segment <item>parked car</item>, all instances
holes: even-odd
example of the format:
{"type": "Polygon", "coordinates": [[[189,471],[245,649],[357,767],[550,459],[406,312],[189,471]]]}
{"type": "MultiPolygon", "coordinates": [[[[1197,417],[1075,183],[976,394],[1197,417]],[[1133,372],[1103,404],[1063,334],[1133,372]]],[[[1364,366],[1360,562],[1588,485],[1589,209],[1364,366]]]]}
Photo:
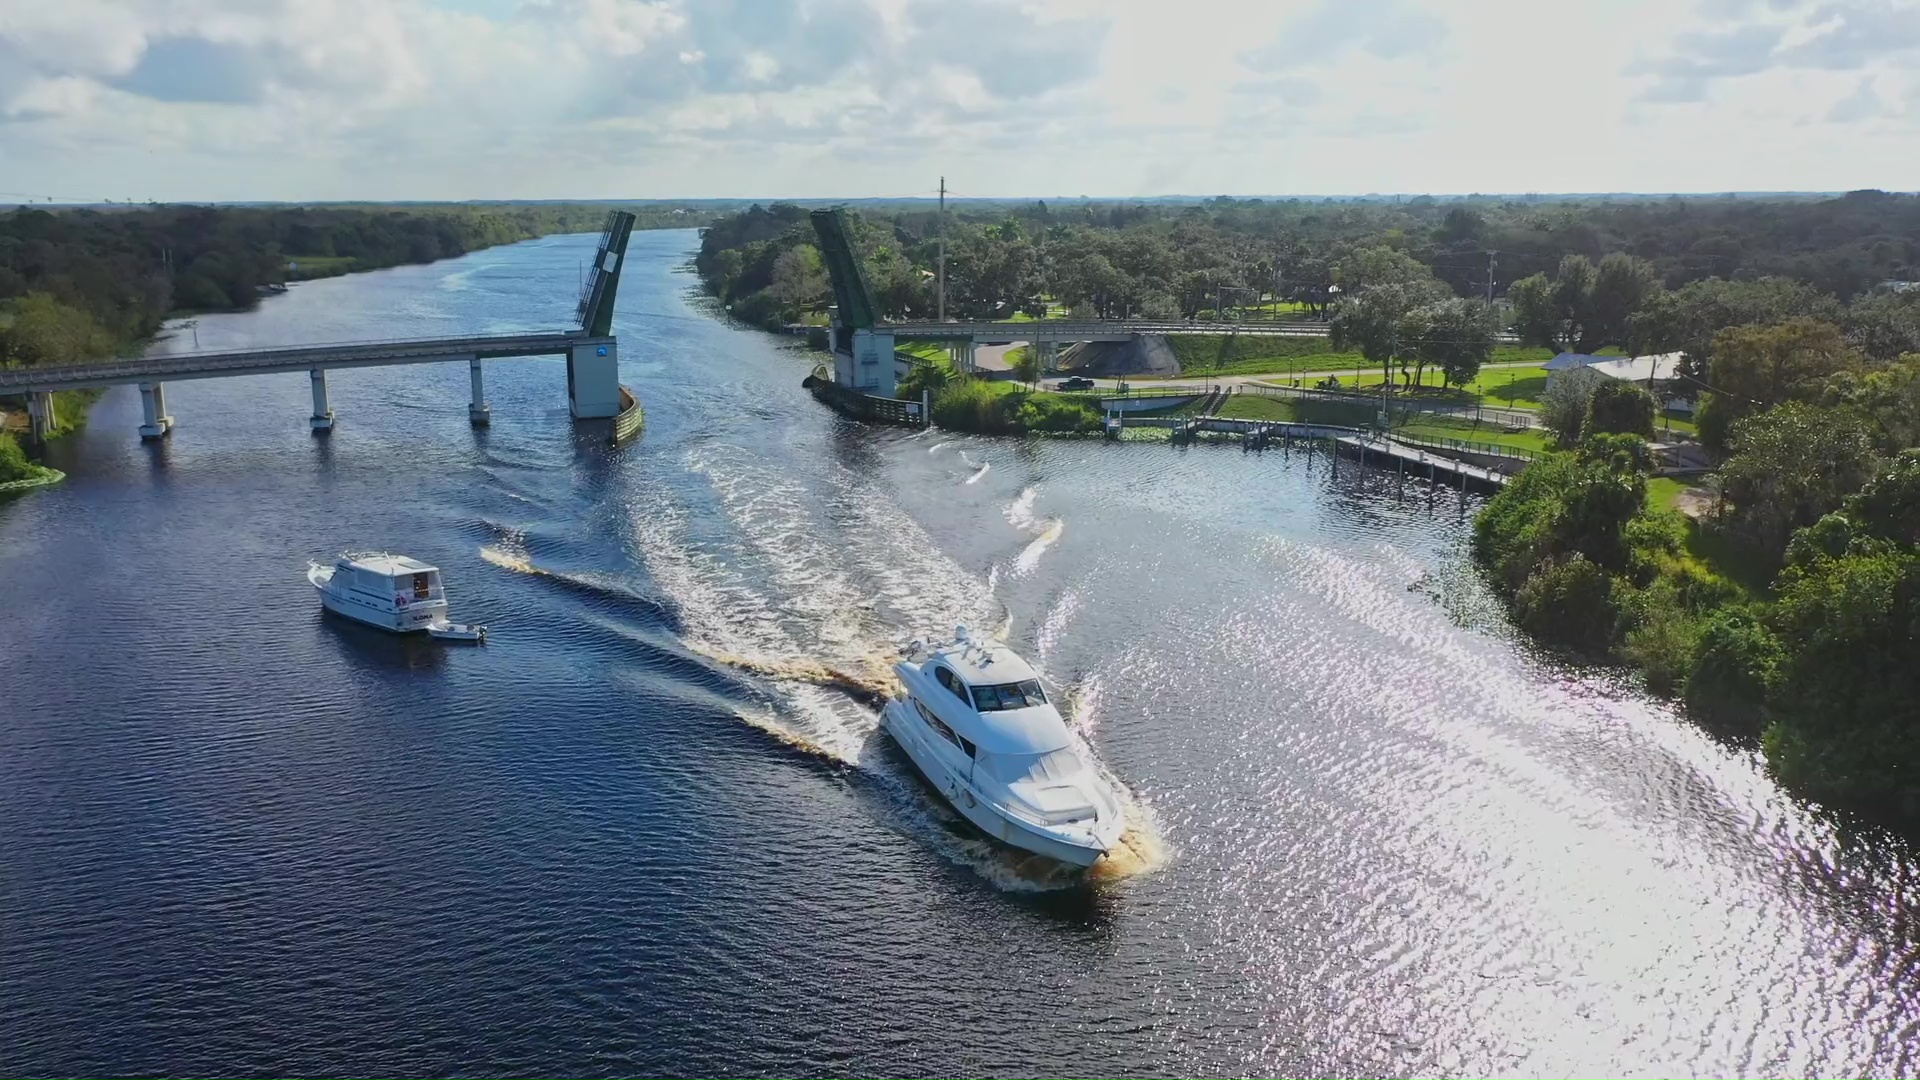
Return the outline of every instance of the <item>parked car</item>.
{"type": "Polygon", "coordinates": [[[1073,377],[1059,381],[1055,385],[1055,390],[1063,392],[1082,391],[1090,391],[1096,388],[1094,380],[1084,377],[1073,377]]]}

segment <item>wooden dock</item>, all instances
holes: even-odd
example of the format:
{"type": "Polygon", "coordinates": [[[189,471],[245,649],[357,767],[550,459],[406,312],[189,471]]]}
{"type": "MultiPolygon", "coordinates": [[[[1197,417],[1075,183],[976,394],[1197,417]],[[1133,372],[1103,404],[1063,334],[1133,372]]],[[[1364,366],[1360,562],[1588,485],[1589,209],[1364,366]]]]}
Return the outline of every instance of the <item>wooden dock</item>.
{"type": "Polygon", "coordinates": [[[1152,427],[1170,430],[1174,445],[1188,445],[1204,434],[1236,436],[1245,450],[1299,447],[1311,453],[1319,443],[1320,448],[1362,464],[1464,489],[1495,492],[1506,483],[1507,473],[1358,428],[1222,417],[1138,417],[1110,415],[1105,425],[1108,438],[1117,438],[1126,427],[1152,427]]]}

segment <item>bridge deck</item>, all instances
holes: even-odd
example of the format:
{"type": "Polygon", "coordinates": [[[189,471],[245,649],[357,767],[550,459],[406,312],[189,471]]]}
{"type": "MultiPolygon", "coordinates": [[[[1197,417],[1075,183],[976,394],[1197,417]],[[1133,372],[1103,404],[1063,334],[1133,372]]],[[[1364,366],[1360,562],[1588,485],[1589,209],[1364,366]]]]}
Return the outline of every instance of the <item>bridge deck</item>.
{"type": "Polygon", "coordinates": [[[575,346],[612,343],[613,337],[585,337],[580,330],[309,345],[192,353],[162,354],[95,364],[0,370],[0,394],[103,387],[144,382],[165,382],[267,373],[547,355],[567,356],[575,346]]]}
{"type": "Polygon", "coordinates": [[[1219,335],[1325,337],[1329,332],[1326,323],[1249,322],[1241,323],[1134,320],[1111,320],[1091,321],[1050,319],[1024,322],[904,322],[880,324],[874,329],[901,338],[990,341],[1035,340],[1063,342],[1128,340],[1137,335],[1219,335]]]}

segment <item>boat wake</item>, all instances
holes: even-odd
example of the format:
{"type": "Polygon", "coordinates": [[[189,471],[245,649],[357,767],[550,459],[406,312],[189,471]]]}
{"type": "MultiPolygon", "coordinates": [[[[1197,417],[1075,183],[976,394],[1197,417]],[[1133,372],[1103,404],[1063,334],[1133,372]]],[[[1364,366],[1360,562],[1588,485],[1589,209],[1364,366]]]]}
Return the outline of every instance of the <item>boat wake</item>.
{"type": "Polygon", "coordinates": [[[778,681],[798,682],[837,691],[854,701],[878,711],[899,688],[889,667],[874,671],[856,672],[805,659],[762,659],[732,654],[689,643],[694,651],[718,663],[778,681]]]}
{"type": "Polygon", "coordinates": [[[1017,528],[1037,534],[1014,560],[1014,571],[1017,576],[1031,572],[1048,549],[1059,540],[1064,531],[1064,521],[1058,518],[1040,519],[1033,511],[1038,492],[1036,487],[1029,486],[1006,508],[1006,519],[1017,528]]]}
{"type": "Polygon", "coordinates": [[[963,450],[960,455],[964,464],[975,470],[963,483],[967,485],[975,484],[984,477],[991,468],[991,462],[983,462],[976,465],[967,453],[963,450]]]}
{"type": "Polygon", "coordinates": [[[650,610],[659,611],[659,602],[644,595],[617,579],[599,574],[554,570],[534,564],[527,555],[499,545],[482,545],[477,552],[484,562],[515,572],[546,579],[566,588],[595,597],[641,605],[650,610]]]}
{"type": "MultiPolygon", "coordinates": [[[[631,536],[654,587],[671,600],[683,645],[710,663],[755,676],[769,693],[767,700],[733,710],[742,722],[784,747],[850,772],[863,789],[882,798],[886,823],[1003,890],[1049,891],[1129,878],[1154,869],[1165,857],[1150,813],[1117,783],[1130,825],[1118,848],[1087,873],[1001,846],[976,831],[933,792],[880,728],[879,712],[899,689],[891,668],[905,639],[947,633],[954,624],[998,625],[997,638],[1011,631],[1011,612],[995,595],[1002,568],[991,568],[985,583],[946,556],[898,504],[874,493],[851,472],[810,477],[732,446],[708,444],[688,448],[688,471],[708,482],[692,500],[661,483],[635,502],[631,536]]],[[[498,549],[488,561],[545,572],[498,549]]]]}

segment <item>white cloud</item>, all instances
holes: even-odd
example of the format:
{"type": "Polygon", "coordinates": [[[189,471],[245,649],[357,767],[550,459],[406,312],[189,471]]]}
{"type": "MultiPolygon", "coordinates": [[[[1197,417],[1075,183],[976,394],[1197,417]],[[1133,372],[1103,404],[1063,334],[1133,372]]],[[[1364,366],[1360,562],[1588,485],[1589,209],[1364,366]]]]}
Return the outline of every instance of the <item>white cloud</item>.
{"type": "Polygon", "coordinates": [[[1920,0],[1707,0],[1677,19],[1664,0],[1545,6],[1531,0],[1189,0],[1171,11],[1162,0],[90,0],[0,0],[0,153],[10,186],[81,198],[404,198],[907,194],[928,190],[942,172],[965,194],[1090,194],[1834,188],[1905,185],[1919,172],[1920,0]]]}

